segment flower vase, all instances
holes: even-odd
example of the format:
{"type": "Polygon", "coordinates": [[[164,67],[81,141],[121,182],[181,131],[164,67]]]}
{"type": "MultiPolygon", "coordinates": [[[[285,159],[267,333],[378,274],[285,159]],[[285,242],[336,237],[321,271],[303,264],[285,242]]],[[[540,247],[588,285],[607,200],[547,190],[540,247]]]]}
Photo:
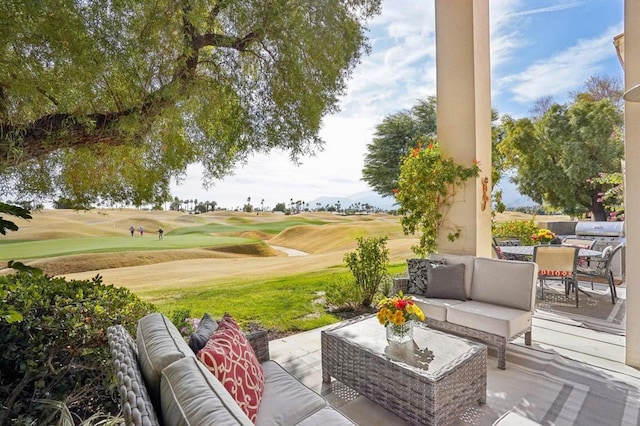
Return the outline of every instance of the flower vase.
{"type": "Polygon", "coordinates": [[[401,325],[397,325],[390,322],[386,325],[386,337],[389,343],[404,343],[409,342],[413,340],[413,321],[408,321],[401,325]]]}

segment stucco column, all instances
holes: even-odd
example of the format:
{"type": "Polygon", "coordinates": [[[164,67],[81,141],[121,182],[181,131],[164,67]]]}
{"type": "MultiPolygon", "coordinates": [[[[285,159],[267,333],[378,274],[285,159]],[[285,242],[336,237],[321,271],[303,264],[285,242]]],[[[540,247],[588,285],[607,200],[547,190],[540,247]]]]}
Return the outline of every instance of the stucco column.
{"type": "Polygon", "coordinates": [[[489,0],[435,0],[436,36],[437,114],[437,139],[444,153],[454,159],[458,164],[468,166],[479,160],[482,171],[479,179],[467,181],[465,187],[459,189],[452,206],[447,216],[447,225],[439,233],[439,251],[445,253],[491,256],[491,109],[489,37],[489,0]],[[461,229],[460,237],[451,243],[446,236],[456,227],[461,229]]]}
{"type": "MultiPolygon", "coordinates": [[[[640,102],[625,102],[625,168],[626,172],[625,191],[625,220],[626,250],[626,302],[627,306],[626,327],[626,364],[635,367],[640,367],[640,308],[640,262],[635,261],[637,255],[640,251],[640,102]]],[[[624,0],[624,52],[625,86],[627,90],[640,82],[640,0],[624,0]]]]}

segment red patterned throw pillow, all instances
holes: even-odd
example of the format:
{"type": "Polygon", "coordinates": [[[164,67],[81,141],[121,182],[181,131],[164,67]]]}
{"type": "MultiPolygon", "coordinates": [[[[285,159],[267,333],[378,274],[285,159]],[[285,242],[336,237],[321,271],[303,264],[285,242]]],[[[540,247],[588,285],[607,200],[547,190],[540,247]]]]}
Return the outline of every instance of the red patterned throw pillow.
{"type": "Polygon", "coordinates": [[[255,423],[258,409],[264,390],[264,372],[253,349],[235,321],[226,313],[217,329],[204,347],[198,352],[197,356],[223,385],[250,419],[255,423]]]}

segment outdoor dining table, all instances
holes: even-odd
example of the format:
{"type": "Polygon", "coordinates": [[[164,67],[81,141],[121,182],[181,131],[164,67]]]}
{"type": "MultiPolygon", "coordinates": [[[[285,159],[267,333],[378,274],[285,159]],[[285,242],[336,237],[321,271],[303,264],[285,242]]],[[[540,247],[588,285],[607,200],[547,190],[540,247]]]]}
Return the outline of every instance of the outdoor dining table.
{"type": "MultiPolygon", "coordinates": [[[[530,260],[533,258],[534,246],[499,246],[500,251],[505,254],[516,256],[522,260],[530,260]]],[[[596,256],[601,256],[603,252],[595,250],[580,248],[578,255],[579,258],[589,257],[596,256]]]]}

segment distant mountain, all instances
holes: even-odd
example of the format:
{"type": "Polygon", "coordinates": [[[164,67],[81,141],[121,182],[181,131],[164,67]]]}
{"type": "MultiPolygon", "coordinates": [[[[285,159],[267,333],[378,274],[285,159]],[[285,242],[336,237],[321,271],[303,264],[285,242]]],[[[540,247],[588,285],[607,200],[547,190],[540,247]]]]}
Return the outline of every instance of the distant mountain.
{"type": "Polygon", "coordinates": [[[503,177],[503,179],[496,185],[495,189],[502,189],[503,193],[502,199],[507,209],[512,209],[520,207],[530,207],[538,205],[532,199],[520,193],[519,192],[515,184],[510,181],[508,177],[503,177]]]}
{"type": "MultiPolygon", "coordinates": [[[[353,194],[347,197],[342,197],[322,196],[308,202],[310,209],[315,209],[318,202],[322,207],[334,205],[339,201],[342,208],[346,208],[357,203],[370,205],[383,210],[394,210],[399,207],[395,204],[395,199],[391,197],[383,197],[374,191],[370,190],[353,194]]],[[[516,185],[509,181],[508,177],[505,177],[496,185],[496,189],[502,189],[503,193],[503,201],[508,209],[514,209],[520,207],[529,207],[537,205],[532,199],[519,193],[516,185]]]]}

